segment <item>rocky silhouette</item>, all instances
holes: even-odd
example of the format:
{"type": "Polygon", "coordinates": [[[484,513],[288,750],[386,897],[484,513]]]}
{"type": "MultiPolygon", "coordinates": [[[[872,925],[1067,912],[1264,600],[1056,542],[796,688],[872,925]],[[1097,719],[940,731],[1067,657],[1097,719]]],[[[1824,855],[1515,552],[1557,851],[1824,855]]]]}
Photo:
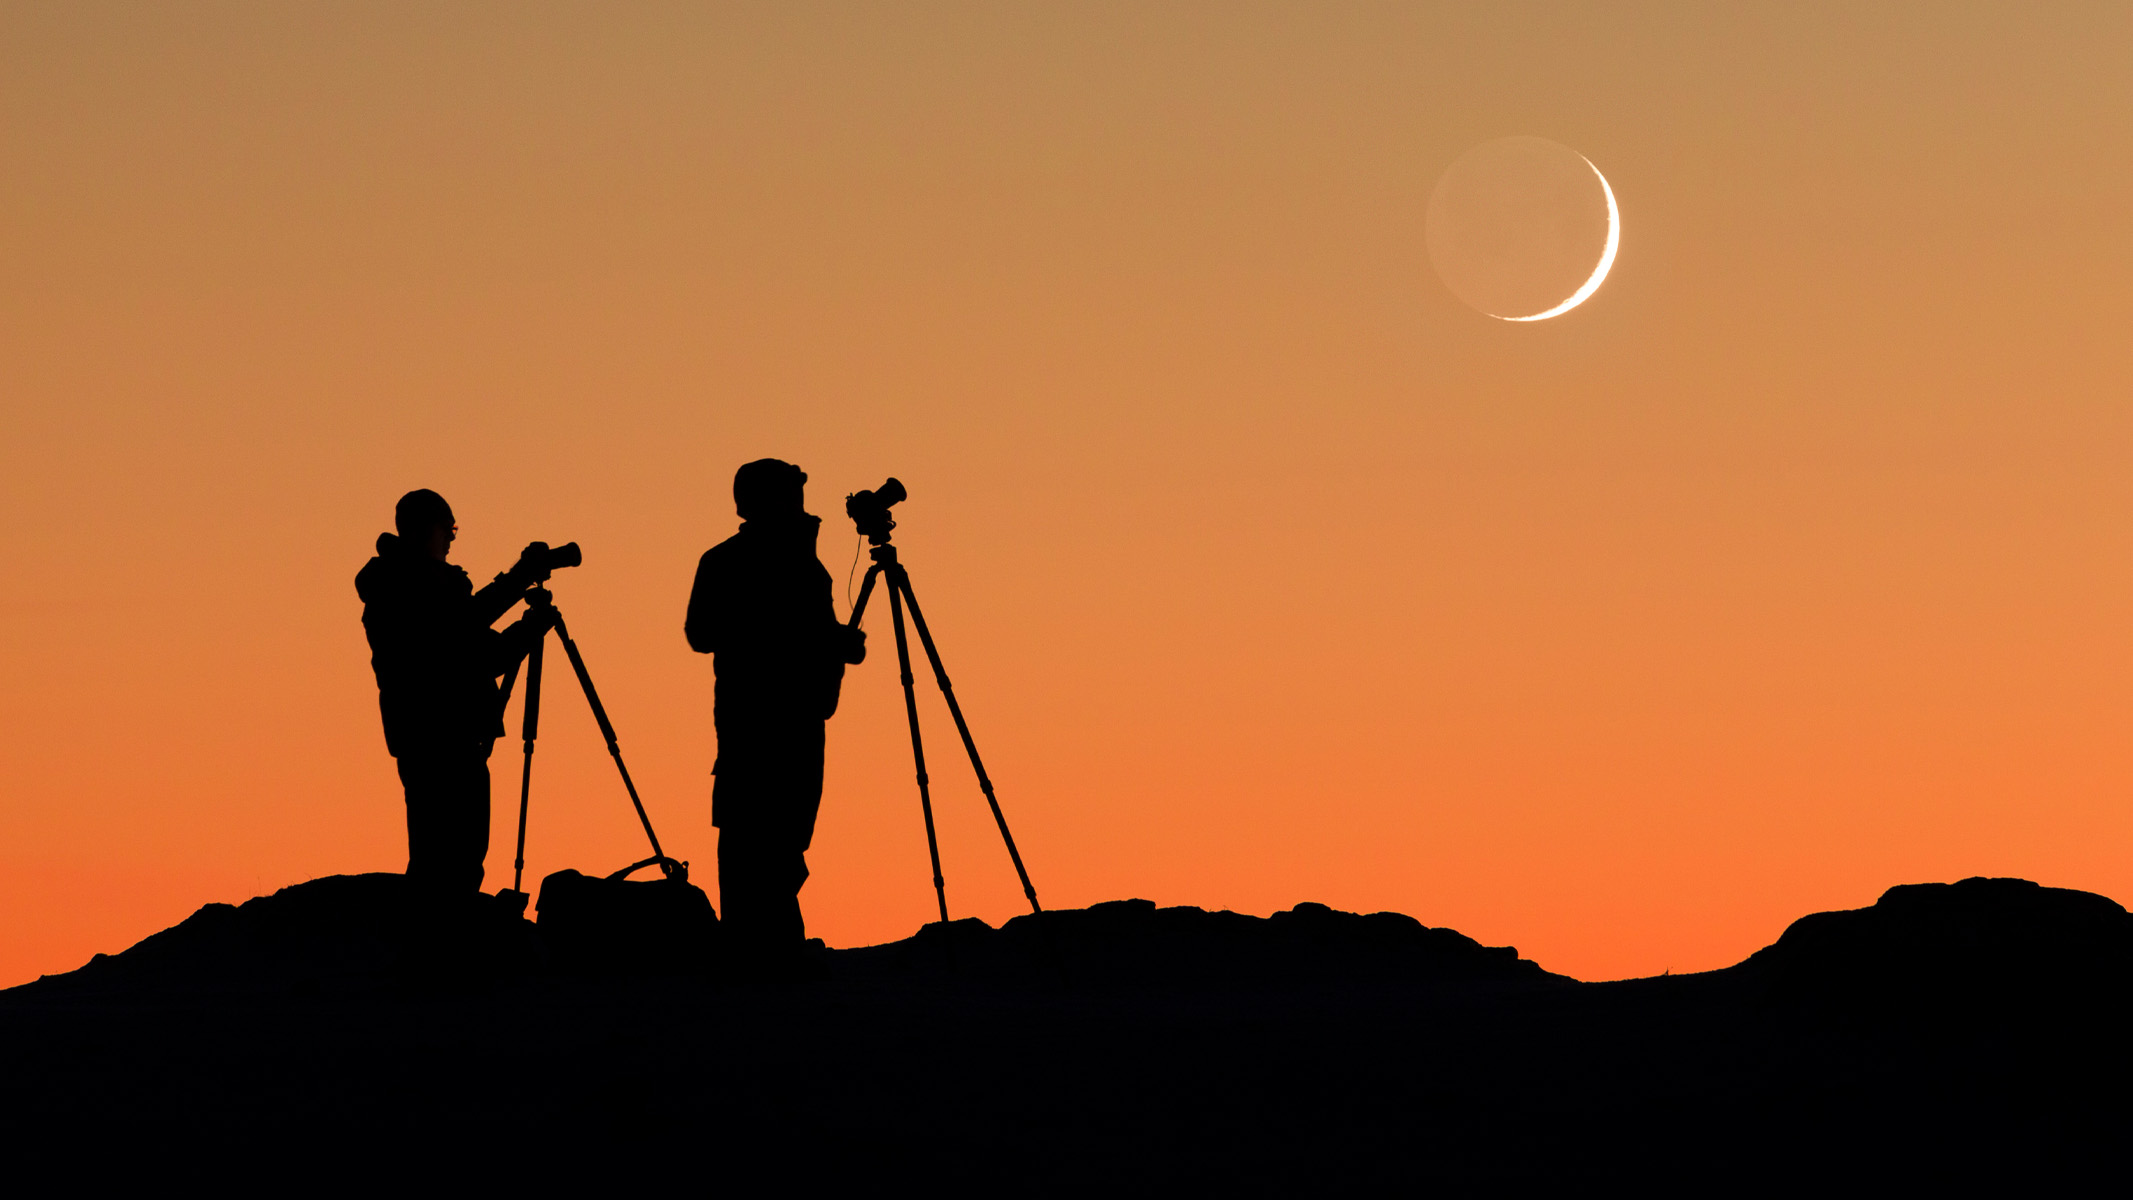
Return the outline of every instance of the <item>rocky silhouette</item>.
{"type": "Polygon", "coordinates": [[[819,952],[820,976],[806,983],[723,977],[713,921],[669,936],[653,970],[639,954],[586,955],[588,931],[527,919],[490,897],[443,909],[393,875],[317,879],[238,906],[209,905],[180,925],[73,972],[0,993],[0,1069],[15,1160],[91,1163],[99,1180],[212,1168],[223,1180],[309,1178],[324,1163],[348,1187],[445,1167],[487,1180],[551,1182],[570,1174],[894,1186],[1266,1190],[1395,1188],[1494,1193],[1613,1184],[1666,1191],[1915,1190],[1941,1183],[2051,1190],[2115,1163],[2125,1117],[2133,916],[2105,897],[2000,878],[1895,887],[1868,909],[1810,915],[1737,967],[1695,975],[1588,984],[1397,913],[1354,914],[1306,903],[1267,918],[1125,901],[985,923],[960,920],[885,946],[819,952]]]}
{"type": "Polygon", "coordinates": [[[1870,1000],[1883,1007],[1935,1003],[2018,1003],[2038,993],[2054,993],[2071,1000],[2102,996],[2133,981],[2133,915],[2107,897],[2015,879],[1971,878],[1952,884],[1934,883],[1891,887],[1872,908],[1814,914],[1798,920],[1776,941],[1734,970],[1763,982],[1778,995],[1836,1005],[1870,1000]]]}
{"type": "MultiPolygon", "coordinates": [[[[717,918],[693,888],[702,913],[679,921],[652,893],[672,882],[655,878],[629,887],[564,870],[546,878],[533,922],[493,895],[441,907],[397,873],[336,876],[309,881],[239,905],[213,904],[116,956],[99,955],[79,971],[43,979],[3,995],[258,991],[316,995],[330,988],[352,994],[422,985],[431,971],[446,970],[449,978],[499,984],[550,974],[588,976],[664,974],[716,979],[721,975],[717,918]],[[567,893],[568,907],[546,902],[567,893]]],[[[1504,947],[1487,947],[1451,929],[1433,929],[1399,913],[1354,914],[1308,902],[1266,918],[1127,900],[1016,917],[997,930],[976,918],[928,926],[904,942],[821,953],[826,975],[838,980],[900,980],[926,975],[989,983],[1144,985],[1482,981],[1571,983],[1504,947]]]]}

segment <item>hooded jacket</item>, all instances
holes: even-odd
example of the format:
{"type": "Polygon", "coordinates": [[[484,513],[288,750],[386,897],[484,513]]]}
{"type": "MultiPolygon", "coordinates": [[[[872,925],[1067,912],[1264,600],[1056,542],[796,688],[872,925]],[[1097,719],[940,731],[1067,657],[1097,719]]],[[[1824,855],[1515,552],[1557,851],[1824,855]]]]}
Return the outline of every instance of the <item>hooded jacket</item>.
{"type": "Polygon", "coordinates": [[[377,553],[355,578],[379,693],[379,704],[388,748],[395,757],[487,748],[503,731],[502,716],[504,701],[497,679],[526,653],[525,637],[490,628],[532,586],[507,572],[476,593],[465,570],[432,558],[402,538],[388,532],[377,539],[377,553]]]}

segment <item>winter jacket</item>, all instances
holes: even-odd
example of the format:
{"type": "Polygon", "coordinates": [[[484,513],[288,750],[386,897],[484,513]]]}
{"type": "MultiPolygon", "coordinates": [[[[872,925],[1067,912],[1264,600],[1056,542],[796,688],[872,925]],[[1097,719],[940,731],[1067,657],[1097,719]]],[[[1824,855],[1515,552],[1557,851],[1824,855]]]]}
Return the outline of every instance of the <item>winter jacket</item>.
{"type": "Polygon", "coordinates": [[[500,676],[525,654],[531,643],[523,624],[501,633],[490,626],[524,596],[530,584],[506,572],[476,593],[464,569],[432,558],[389,532],[378,537],[377,553],[355,577],[379,692],[379,703],[388,749],[397,757],[486,746],[503,733],[500,676]]]}
{"type": "Polygon", "coordinates": [[[845,665],[864,659],[863,639],[835,618],[829,574],[815,555],[820,519],[803,514],[775,521],[745,521],[735,535],[706,552],[699,560],[684,630],[692,649],[715,655],[715,716],[724,752],[725,731],[747,725],[827,720],[837,707],[845,665]]]}

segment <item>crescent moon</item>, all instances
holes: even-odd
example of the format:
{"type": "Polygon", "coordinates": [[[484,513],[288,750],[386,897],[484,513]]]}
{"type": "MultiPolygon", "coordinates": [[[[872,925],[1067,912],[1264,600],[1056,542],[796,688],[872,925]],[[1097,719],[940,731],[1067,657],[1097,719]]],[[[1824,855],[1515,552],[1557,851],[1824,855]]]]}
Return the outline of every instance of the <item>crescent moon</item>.
{"type": "Polygon", "coordinates": [[[1619,212],[1611,188],[1602,173],[1586,158],[1586,163],[1601,183],[1608,210],[1608,231],[1602,254],[1590,277],[1568,298],[1553,308],[1533,315],[1518,317],[1498,317],[1505,321],[1528,322],[1544,320],[1563,314],[1580,305],[1595,292],[1607,276],[1615,260],[1619,244],[1619,212]]]}

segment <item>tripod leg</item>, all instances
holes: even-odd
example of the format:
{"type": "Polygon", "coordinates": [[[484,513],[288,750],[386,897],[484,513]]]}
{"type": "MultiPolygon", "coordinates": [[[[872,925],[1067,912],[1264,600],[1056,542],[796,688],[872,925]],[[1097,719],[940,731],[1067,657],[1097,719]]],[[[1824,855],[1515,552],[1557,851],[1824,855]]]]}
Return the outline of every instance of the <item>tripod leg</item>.
{"type": "Polygon", "coordinates": [[[522,668],[522,663],[513,663],[503,678],[500,686],[501,702],[499,706],[499,710],[507,708],[522,668]]]}
{"type": "Polygon", "coordinates": [[[945,925],[949,919],[945,899],[945,884],[941,866],[915,696],[915,679],[912,671],[904,620],[901,593],[893,578],[888,593],[891,608],[909,727],[931,863],[941,921],[945,925]]]}
{"type": "Polygon", "coordinates": [[[558,611],[553,618],[555,630],[591,708],[632,803],[648,838],[656,860],[661,861],[663,870],[667,870],[667,860],[619,750],[618,739],[575,642],[570,636],[561,615],[558,611]]]}
{"type": "Polygon", "coordinates": [[[864,578],[856,601],[853,606],[847,624],[854,628],[858,628],[878,579],[884,569],[884,564],[876,563],[870,567],[864,578]]]}
{"type": "Polygon", "coordinates": [[[907,573],[898,565],[891,579],[891,599],[893,608],[900,594],[909,608],[910,616],[955,723],[1025,894],[1035,913],[1042,911],[1033,885],[996,797],[994,786],[986,771],[912,588],[907,573]]]}
{"type": "Polygon", "coordinates": [[[513,891],[523,893],[524,852],[530,799],[530,781],[535,745],[538,733],[540,694],[545,636],[535,641],[527,657],[525,702],[523,714],[523,759],[521,792],[516,844],[513,891]]]}

